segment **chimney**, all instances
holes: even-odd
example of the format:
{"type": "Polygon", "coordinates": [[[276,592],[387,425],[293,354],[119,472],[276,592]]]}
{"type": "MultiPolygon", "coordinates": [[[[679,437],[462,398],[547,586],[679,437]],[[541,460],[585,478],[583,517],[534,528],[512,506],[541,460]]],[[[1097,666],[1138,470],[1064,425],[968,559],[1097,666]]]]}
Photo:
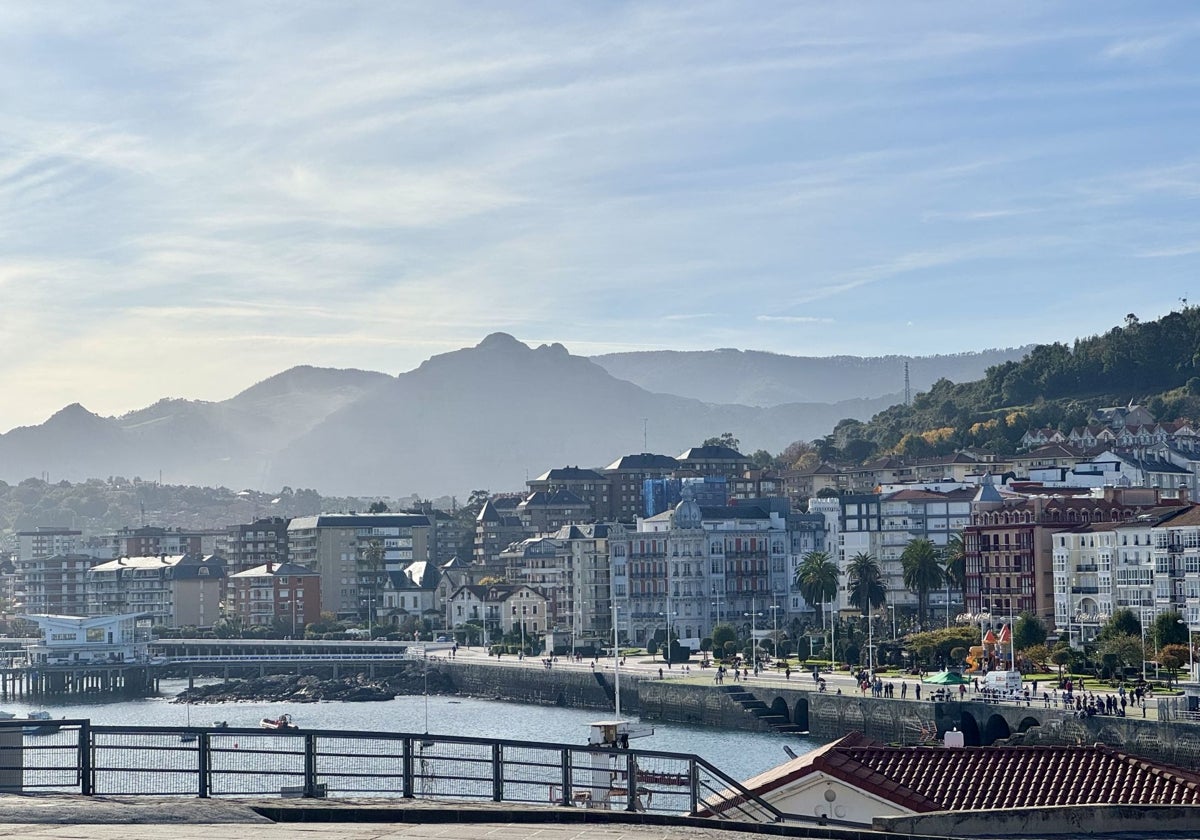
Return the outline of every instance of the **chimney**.
{"type": "Polygon", "coordinates": [[[266,572],[271,575],[274,571],[273,564],[270,560],[266,564],[266,572]]]}
{"type": "Polygon", "coordinates": [[[1185,481],[1181,481],[1178,490],[1178,499],[1182,505],[1190,505],[1189,489],[1185,481]]]}

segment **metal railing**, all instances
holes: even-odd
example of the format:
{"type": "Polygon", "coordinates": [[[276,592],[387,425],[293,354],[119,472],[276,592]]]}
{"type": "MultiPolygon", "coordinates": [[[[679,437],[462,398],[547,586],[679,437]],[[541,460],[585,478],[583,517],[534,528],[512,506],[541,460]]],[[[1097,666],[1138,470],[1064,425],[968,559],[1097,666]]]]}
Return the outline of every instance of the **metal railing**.
{"type": "Polygon", "coordinates": [[[0,720],[0,793],[33,792],[120,795],[221,797],[293,796],[302,797],[389,797],[506,802],[701,816],[745,822],[768,823],[807,818],[784,814],[702,758],[691,754],[423,734],[327,730],[271,730],[251,728],[99,726],[82,719],[48,721],[0,720]]]}

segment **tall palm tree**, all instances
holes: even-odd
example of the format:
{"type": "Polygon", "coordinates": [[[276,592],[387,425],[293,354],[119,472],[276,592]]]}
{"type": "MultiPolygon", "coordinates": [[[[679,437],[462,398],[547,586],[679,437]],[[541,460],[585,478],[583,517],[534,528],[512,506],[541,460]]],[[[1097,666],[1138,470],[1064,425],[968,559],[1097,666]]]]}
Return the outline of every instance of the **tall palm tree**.
{"type": "Polygon", "coordinates": [[[385,568],[385,553],[383,545],[378,539],[370,541],[361,554],[359,560],[359,565],[362,571],[366,573],[368,585],[367,623],[369,629],[373,628],[377,615],[372,616],[372,608],[375,604],[379,582],[380,572],[385,568]]]}
{"type": "Polygon", "coordinates": [[[840,573],[836,564],[826,551],[812,551],[805,555],[795,572],[794,585],[808,603],[819,606],[822,617],[822,628],[826,627],[825,603],[832,601],[836,597],[840,573]]]}
{"type": "MultiPolygon", "coordinates": [[[[966,560],[965,549],[962,534],[960,533],[951,536],[942,551],[942,561],[946,583],[961,594],[965,593],[965,576],[966,560]]],[[[948,592],[947,615],[947,625],[949,625],[949,614],[950,606],[948,592]]],[[[965,596],[963,602],[965,606],[965,596]]]]}
{"type": "Polygon", "coordinates": [[[847,565],[847,589],[849,602],[860,610],[865,618],[873,609],[882,606],[886,600],[886,590],[883,580],[882,570],[876,557],[868,552],[859,552],[852,557],[847,565]]]}
{"type": "Polygon", "coordinates": [[[901,555],[904,586],[918,596],[918,622],[924,630],[930,590],[943,586],[945,578],[937,548],[928,539],[914,539],[908,543],[901,555]]]}

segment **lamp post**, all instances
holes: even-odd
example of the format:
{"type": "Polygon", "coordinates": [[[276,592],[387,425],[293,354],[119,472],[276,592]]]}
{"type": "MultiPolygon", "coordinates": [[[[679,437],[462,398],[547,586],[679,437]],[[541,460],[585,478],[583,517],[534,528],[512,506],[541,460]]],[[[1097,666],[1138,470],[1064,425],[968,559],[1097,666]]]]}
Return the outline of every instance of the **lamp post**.
{"type": "MultiPolygon", "coordinates": [[[[778,611],[785,608],[773,602],[769,609],[771,610],[773,619],[773,655],[778,659],[778,645],[779,641],[778,620],[778,611]]],[[[774,592],[773,594],[773,601],[777,596],[774,592]]]]}
{"type": "Polygon", "coordinates": [[[757,633],[756,618],[762,616],[761,612],[756,611],[756,601],[752,598],[752,612],[744,613],[744,617],[751,618],[751,629],[753,656],[754,662],[758,663],[758,640],[757,633]]]}
{"type": "Polygon", "coordinates": [[[1192,632],[1189,624],[1184,619],[1178,619],[1177,623],[1186,627],[1188,632],[1189,666],[1189,682],[1196,680],[1195,674],[1194,661],[1194,652],[1192,642],[1192,632]]]}
{"type": "Polygon", "coordinates": [[[891,620],[893,633],[892,640],[894,641],[898,638],[896,618],[896,605],[890,602],[887,606],[891,614],[891,620]]]}

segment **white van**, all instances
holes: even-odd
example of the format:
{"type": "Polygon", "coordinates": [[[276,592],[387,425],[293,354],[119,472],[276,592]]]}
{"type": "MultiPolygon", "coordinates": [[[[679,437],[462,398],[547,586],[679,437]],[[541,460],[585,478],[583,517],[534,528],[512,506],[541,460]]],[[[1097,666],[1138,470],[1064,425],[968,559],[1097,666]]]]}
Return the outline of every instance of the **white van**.
{"type": "Polygon", "coordinates": [[[1014,696],[1022,690],[1023,676],[1020,671],[990,671],[985,675],[983,687],[985,691],[1006,698],[1014,696]]]}

